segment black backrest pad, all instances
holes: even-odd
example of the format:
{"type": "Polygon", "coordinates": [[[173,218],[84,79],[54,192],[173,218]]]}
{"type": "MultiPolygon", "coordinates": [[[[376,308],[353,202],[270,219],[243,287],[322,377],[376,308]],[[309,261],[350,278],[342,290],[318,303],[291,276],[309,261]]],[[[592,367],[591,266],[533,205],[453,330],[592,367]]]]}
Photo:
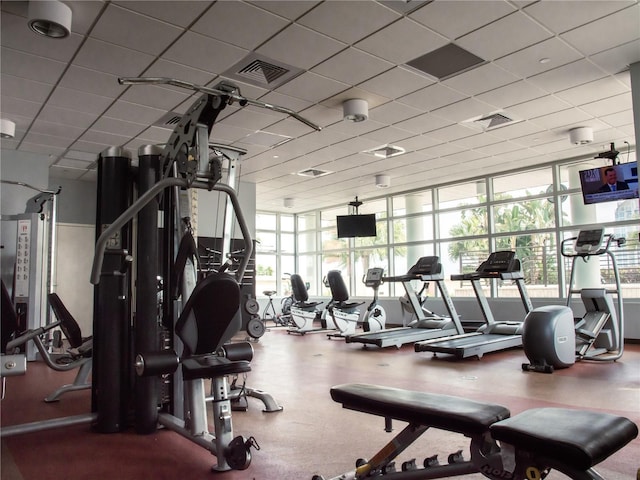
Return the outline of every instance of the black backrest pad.
{"type": "Polygon", "coordinates": [[[348,290],[339,270],[332,270],[327,273],[327,279],[332,296],[333,301],[342,302],[347,301],[349,297],[348,290]]]}
{"type": "Polygon", "coordinates": [[[81,330],[77,322],[65,306],[62,301],[56,293],[50,293],[48,296],[48,300],[55,316],[60,322],[60,327],[72,348],[77,348],[81,346],[83,342],[81,330]]]}
{"type": "Polygon", "coordinates": [[[240,307],[240,287],[234,278],[227,274],[218,273],[209,275],[197,284],[185,305],[181,314],[175,326],[176,333],[185,345],[185,355],[198,355],[214,352],[228,341],[240,330],[242,323],[240,307]]]}
{"type": "Polygon", "coordinates": [[[304,283],[300,275],[298,274],[292,274],[290,277],[291,286],[293,295],[296,301],[300,302],[304,302],[308,301],[308,293],[304,283]]]}
{"type": "Polygon", "coordinates": [[[6,347],[11,338],[12,334],[17,333],[18,325],[18,318],[9,293],[4,282],[2,280],[1,285],[2,294],[1,301],[1,327],[0,331],[1,335],[1,340],[0,345],[2,353],[6,353],[6,347]]]}

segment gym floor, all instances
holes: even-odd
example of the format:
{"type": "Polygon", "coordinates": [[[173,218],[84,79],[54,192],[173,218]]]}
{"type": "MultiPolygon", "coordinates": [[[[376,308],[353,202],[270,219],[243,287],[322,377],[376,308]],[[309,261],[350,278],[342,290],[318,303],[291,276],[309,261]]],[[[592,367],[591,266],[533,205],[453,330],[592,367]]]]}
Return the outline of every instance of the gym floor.
{"type": "MultiPolygon", "coordinates": [[[[260,447],[247,470],[213,474],[209,469],[216,461],[210,453],[172,432],[161,430],[149,435],[136,435],[131,429],[115,434],[93,433],[87,424],[11,437],[2,440],[1,480],[89,479],[154,480],[186,478],[190,480],[210,479],[277,480],[310,479],[314,473],[330,478],[352,468],[358,457],[370,457],[392,437],[383,431],[384,419],[343,409],[329,397],[329,390],[332,385],[351,382],[363,382],[458,396],[503,404],[514,414],[533,407],[555,406],[603,411],[623,415],[640,425],[640,344],[627,344],[623,357],[615,363],[582,362],[551,375],[521,371],[521,363],[527,360],[521,349],[487,354],[481,359],[456,360],[446,356],[433,358],[430,353],[415,353],[411,344],[398,349],[363,348],[358,344],[346,344],[341,340],[329,340],[324,333],[309,333],[303,336],[287,334],[283,328],[272,328],[254,345],[255,355],[246,385],[269,392],[285,409],[277,413],[263,413],[260,400],[249,398],[249,411],[233,413],[234,434],[255,437],[260,447]]],[[[1,405],[1,425],[5,426],[90,412],[90,394],[88,390],[66,394],[56,404],[46,404],[41,400],[59,385],[73,381],[74,372],[55,372],[37,362],[29,364],[26,376],[8,378],[6,396],[1,405]]],[[[399,458],[399,462],[414,458],[420,465],[425,457],[437,454],[444,463],[448,455],[462,449],[468,457],[468,441],[465,436],[430,429],[399,458]]],[[[595,467],[608,480],[634,479],[640,466],[640,438],[595,467]]],[[[546,478],[566,478],[556,473],[546,478]]],[[[464,478],[485,478],[480,475],[471,475],[464,478]]]]}

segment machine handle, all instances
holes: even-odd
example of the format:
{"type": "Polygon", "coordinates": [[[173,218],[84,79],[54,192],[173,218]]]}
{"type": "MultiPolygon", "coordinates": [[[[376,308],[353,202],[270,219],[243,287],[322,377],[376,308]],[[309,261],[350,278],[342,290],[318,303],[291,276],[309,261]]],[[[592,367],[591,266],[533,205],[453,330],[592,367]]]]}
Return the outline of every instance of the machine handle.
{"type": "Polygon", "coordinates": [[[233,100],[237,101],[242,106],[251,105],[272,110],[277,112],[286,114],[307,125],[317,131],[321,131],[321,127],[308,120],[301,116],[296,112],[288,108],[249,99],[241,95],[238,88],[233,85],[233,91],[227,91],[203,86],[180,80],[164,77],[119,77],[118,82],[122,85],[153,84],[162,84],[169,85],[217,96],[226,96],[233,100]]]}

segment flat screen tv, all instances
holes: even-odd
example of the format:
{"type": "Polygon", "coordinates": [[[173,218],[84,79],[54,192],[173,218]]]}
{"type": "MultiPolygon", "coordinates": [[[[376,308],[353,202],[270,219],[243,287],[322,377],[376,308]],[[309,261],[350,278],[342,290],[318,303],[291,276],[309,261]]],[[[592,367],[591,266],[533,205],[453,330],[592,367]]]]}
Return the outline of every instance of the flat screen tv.
{"type": "Polygon", "coordinates": [[[637,161],[622,164],[606,166],[579,171],[581,187],[584,203],[589,204],[638,198],[638,180],[637,161]]]}
{"type": "Polygon", "coordinates": [[[337,223],[337,230],[338,238],[361,237],[374,237],[377,235],[376,226],[375,214],[363,214],[361,215],[345,215],[336,217],[337,223]]]}

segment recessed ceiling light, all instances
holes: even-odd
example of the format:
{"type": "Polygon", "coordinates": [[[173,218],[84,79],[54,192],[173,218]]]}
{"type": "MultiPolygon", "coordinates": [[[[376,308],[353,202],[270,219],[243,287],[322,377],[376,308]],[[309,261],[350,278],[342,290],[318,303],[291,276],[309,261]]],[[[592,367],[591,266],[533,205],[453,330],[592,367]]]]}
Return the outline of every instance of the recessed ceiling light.
{"type": "Polygon", "coordinates": [[[542,57],[539,61],[540,64],[545,64],[550,62],[550,58],[544,57],[543,59],[542,57]]]}

